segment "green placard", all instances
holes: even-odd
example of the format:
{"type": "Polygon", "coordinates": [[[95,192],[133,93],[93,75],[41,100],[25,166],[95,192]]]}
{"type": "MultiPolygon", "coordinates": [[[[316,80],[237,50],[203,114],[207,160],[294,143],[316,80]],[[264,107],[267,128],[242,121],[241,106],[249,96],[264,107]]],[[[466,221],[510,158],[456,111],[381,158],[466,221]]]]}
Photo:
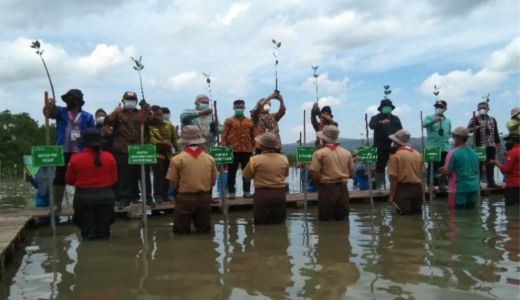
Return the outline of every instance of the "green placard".
{"type": "Polygon", "coordinates": [[[308,163],[312,161],[312,157],[315,150],[315,147],[309,147],[299,147],[297,148],[297,152],[296,161],[299,163],[308,163]]]}
{"type": "Polygon", "coordinates": [[[441,151],[440,147],[426,147],[424,150],[424,160],[427,162],[440,162],[441,160],[441,151]]]}
{"type": "Polygon", "coordinates": [[[28,172],[33,176],[38,172],[39,168],[39,167],[34,166],[32,161],[32,156],[30,155],[23,155],[23,159],[24,165],[28,172]]]}
{"type": "Polygon", "coordinates": [[[36,146],[32,148],[32,164],[34,167],[55,166],[64,166],[64,157],[63,150],[62,146],[36,146]]]}
{"type": "Polygon", "coordinates": [[[155,145],[147,144],[141,145],[128,145],[128,164],[154,164],[157,162],[155,145]]]}
{"type": "Polygon", "coordinates": [[[360,148],[358,152],[358,161],[368,163],[375,163],[377,160],[377,152],[376,148],[360,148]]]}
{"type": "Polygon", "coordinates": [[[232,164],[233,162],[233,152],[231,148],[227,147],[212,147],[210,150],[210,155],[214,158],[217,165],[221,165],[232,164]]]}
{"type": "Polygon", "coordinates": [[[478,157],[479,161],[486,161],[486,148],[484,147],[474,147],[473,149],[476,153],[478,157]]]}

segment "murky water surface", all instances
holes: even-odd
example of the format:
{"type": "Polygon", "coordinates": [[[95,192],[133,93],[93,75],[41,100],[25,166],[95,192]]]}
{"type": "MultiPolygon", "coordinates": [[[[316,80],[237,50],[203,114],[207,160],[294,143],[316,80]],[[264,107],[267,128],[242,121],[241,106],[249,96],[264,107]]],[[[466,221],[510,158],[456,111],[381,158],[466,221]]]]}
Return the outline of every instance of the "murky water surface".
{"type": "Polygon", "coordinates": [[[228,225],[224,223],[220,214],[213,214],[214,232],[210,235],[173,236],[171,229],[171,215],[150,218],[148,230],[142,231],[138,220],[130,221],[118,219],[113,226],[113,238],[109,241],[82,242],[77,229],[71,224],[59,225],[55,241],[49,228],[39,228],[31,231],[23,254],[9,266],[6,276],[0,283],[0,298],[5,299],[318,299],[517,299],[520,291],[519,254],[519,207],[506,208],[499,199],[484,199],[480,210],[450,212],[442,199],[438,199],[430,210],[427,205],[422,216],[400,216],[390,211],[390,207],[384,203],[376,204],[373,216],[369,204],[353,204],[349,222],[320,222],[316,219],[317,211],[312,206],[307,214],[302,210],[291,210],[287,221],[284,225],[253,226],[251,211],[231,212],[228,225]]]}

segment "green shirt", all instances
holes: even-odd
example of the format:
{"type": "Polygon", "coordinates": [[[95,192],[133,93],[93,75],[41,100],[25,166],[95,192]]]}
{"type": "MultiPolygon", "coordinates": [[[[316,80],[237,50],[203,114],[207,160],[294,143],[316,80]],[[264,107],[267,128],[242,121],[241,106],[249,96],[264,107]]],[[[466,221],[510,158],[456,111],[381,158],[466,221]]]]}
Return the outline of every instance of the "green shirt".
{"type": "Polygon", "coordinates": [[[519,135],[520,135],[520,126],[515,130],[513,132],[512,127],[520,122],[519,120],[515,120],[511,119],[507,121],[507,127],[509,132],[511,133],[515,133],[519,135]]]}
{"type": "Polygon", "coordinates": [[[427,136],[426,147],[440,147],[441,151],[446,152],[450,150],[451,148],[449,143],[449,139],[451,131],[451,121],[443,115],[440,117],[442,118],[440,122],[434,122],[435,114],[425,118],[423,122],[423,126],[427,131],[427,136]],[[442,133],[442,135],[439,134],[442,133]]]}
{"type": "Polygon", "coordinates": [[[479,191],[480,186],[478,174],[479,160],[474,150],[466,146],[460,146],[453,149],[448,153],[445,164],[446,169],[450,172],[452,172],[449,179],[449,190],[451,193],[466,192],[474,192],[479,191]]]}

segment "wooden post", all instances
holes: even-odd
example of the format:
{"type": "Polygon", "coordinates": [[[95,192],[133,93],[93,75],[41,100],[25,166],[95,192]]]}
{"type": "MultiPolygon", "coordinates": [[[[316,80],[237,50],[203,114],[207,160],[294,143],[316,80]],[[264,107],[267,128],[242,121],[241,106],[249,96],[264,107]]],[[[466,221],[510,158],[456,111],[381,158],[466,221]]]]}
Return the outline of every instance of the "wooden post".
{"type": "MultiPolygon", "coordinates": [[[[474,110],[472,114],[473,122],[473,139],[472,143],[473,147],[476,147],[476,135],[478,128],[477,120],[475,111],[474,110]]],[[[481,165],[480,160],[479,158],[478,167],[478,195],[477,200],[478,204],[480,204],[481,198],[481,165]]]]}
{"type": "MultiPolygon", "coordinates": [[[[423,113],[424,112],[420,111],[420,122],[421,130],[420,128],[421,134],[421,144],[422,150],[421,150],[423,157],[424,155],[425,144],[424,137],[424,130],[423,124],[424,126],[423,119],[423,113]]],[[[423,189],[423,203],[425,200],[425,194],[424,196],[426,185],[426,181],[424,177],[424,171],[423,174],[421,181],[423,189]]],[[[430,184],[429,188],[428,188],[430,193],[431,193],[432,187],[430,184]]],[[[429,198],[431,202],[431,194],[429,198]]],[[[423,167],[424,169],[424,165],[423,163],[423,167]]]]}
{"type": "MultiPolygon", "coordinates": [[[[142,217],[143,227],[147,229],[147,221],[146,200],[146,188],[145,169],[145,165],[141,163],[141,170],[140,168],[141,174],[141,198],[142,204],[141,208],[142,212],[142,217]]],[[[144,121],[145,117],[143,108],[144,104],[140,112],[141,113],[140,128],[140,140],[142,146],[144,143],[144,121]]]]}
{"type": "MultiPolygon", "coordinates": [[[[229,208],[229,207],[226,190],[225,181],[224,170],[224,166],[222,165],[218,167],[220,180],[221,195],[222,209],[224,216],[224,220],[226,224],[228,220],[229,208]]],[[[217,100],[214,100],[213,105],[214,103],[214,120],[217,132],[216,131],[217,139],[217,145],[220,146],[220,141],[218,124],[218,119],[217,100]]]]}
{"type": "MultiPolygon", "coordinates": [[[[54,175],[51,167],[44,167],[47,169],[48,183],[49,198],[50,220],[51,228],[54,235],[56,230],[55,213],[55,202],[53,190],[53,181],[50,179],[54,177],[54,175]]],[[[44,93],[45,121],[45,135],[46,145],[50,145],[50,141],[49,118],[49,104],[48,93],[46,90],[44,93]]]]}
{"type": "MultiPolygon", "coordinates": [[[[307,200],[308,194],[307,196],[308,177],[308,172],[307,165],[305,162],[304,167],[304,188],[303,186],[304,192],[304,208],[306,212],[307,210],[307,200]]],[[[303,146],[306,146],[306,110],[304,110],[303,113],[303,146]]]]}

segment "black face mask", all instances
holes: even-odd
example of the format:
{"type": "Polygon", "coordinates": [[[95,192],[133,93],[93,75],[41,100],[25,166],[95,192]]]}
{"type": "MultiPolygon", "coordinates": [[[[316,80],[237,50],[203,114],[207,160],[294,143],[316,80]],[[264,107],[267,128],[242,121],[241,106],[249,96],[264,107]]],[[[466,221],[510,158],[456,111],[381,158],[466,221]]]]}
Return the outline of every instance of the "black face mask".
{"type": "Polygon", "coordinates": [[[76,100],[70,100],[66,103],[66,107],[68,111],[73,110],[77,108],[78,106],[78,104],[76,100]]]}

